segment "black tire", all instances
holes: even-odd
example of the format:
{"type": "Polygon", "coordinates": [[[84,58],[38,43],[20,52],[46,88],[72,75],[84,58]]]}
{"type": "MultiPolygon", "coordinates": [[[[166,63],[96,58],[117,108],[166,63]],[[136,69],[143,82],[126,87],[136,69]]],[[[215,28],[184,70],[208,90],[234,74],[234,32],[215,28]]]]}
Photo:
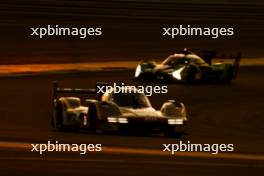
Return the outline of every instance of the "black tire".
{"type": "Polygon", "coordinates": [[[61,104],[59,102],[57,106],[56,105],[55,113],[55,117],[53,117],[57,119],[53,119],[53,123],[54,127],[55,128],[61,131],[64,131],[69,129],[64,125],[63,118],[63,108],[61,104]]]}
{"type": "Polygon", "coordinates": [[[81,120],[81,124],[80,124],[79,128],[88,128],[86,124],[86,126],[82,123],[84,123],[84,118],[85,114],[81,113],[83,114],[80,114],[79,119],[81,120]]]}
{"type": "Polygon", "coordinates": [[[233,68],[231,67],[229,68],[228,69],[226,73],[226,75],[224,79],[224,83],[226,84],[230,84],[233,78],[234,72],[233,68]]]}
{"type": "Polygon", "coordinates": [[[118,131],[117,132],[122,135],[128,135],[132,132],[128,130],[125,126],[119,125],[118,127],[118,131]]]}
{"type": "Polygon", "coordinates": [[[171,126],[167,127],[164,131],[164,133],[166,136],[173,137],[176,135],[175,131],[174,126],[171,126]]]}
{"type": "Polygon", "coordinates": [[[195,84],[196,83],[195,76],[195,75],[198,71],[196,68],[192,67],[191,67],[189,71],[188,77],[186,81],[188,84],[195,84]]]}
{"type": "Polygon", "coordinates": [[[176,132],[175,127],[176,126],[170,126],[166,128],[164,132],[165,135],[169,137],[181,137],[184,133],[185,132],[181,131],[176,132]]]}
{"type": "Polygon", "coordinates": [[[95,104],[91,104],[89,107],[88,116],[88,120],[89,128],[92,132],[96,133],[98,129],[97,126],[98,126],[98,122],[97,111],[96,106],[95,104]]]}

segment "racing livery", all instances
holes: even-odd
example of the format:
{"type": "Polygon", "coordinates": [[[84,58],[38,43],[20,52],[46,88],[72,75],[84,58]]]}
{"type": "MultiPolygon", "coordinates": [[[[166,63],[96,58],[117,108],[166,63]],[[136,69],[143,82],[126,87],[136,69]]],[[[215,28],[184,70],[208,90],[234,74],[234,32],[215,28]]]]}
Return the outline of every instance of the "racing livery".
{"type": "Polygon", "coordinates": [[[196,82],[208,82],[229,83],[236,77],[240,61],[240,53],[238,53],[233,63],[226,63],[220,62],[211,64],[211,61],[215,53],[211,53],[211,55],[204,55],[204,59],[196,54],[186,49],[178,53],[171,55],[160,64],[153,61],[144,61],[138,65],[135,71],[135,78],[141,80],[153,80],[175,82],[193,83],[196,82]]]}
{"type": "Polygon", "coordinates": [[[96,89],[85,89],[63,88],[58,88],[56,83],[54,83],[53,99],[54,109],[51,122],[52,126],[60,130],[81,128],[90,130],[94,132],[113,131],[162,131],[167,135],[182,134],[187,121],[185,104],[174,100],[169,100],[163,104],[160,110],[155,110],[151,105],[150,101],[144,93],[138,92],[136,88],[131,88],[135,91],[131,93],[116,93],[113,89],[102,94],[98,94],[96,89]],[[63,93],[64,94],[96,94],[98,99],[85,99],[83,103],[80,98],[71,96],[58,96],[63,93]],[[85,103],[85,106],[81,105],[85,103]]]}

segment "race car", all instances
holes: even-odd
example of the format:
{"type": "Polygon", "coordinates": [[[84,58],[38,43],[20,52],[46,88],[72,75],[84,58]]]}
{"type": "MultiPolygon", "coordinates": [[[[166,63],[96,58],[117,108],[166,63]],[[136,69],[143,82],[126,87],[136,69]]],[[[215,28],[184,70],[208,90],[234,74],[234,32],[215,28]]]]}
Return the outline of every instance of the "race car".
{"type": "Polygon", "coordinates": [[[203,54],[204,59],[196,54],[192,52],[185,48],[184,50],[175,54],[171,55],[160,64],[153,61],[144,61],[139,64],[136,69],[134,77],[138,80],[155,80],[169,82],[193,83],[198,82],[209,82],[226,83],[230,83],[237,75],[238,70],[240,61],[240,52],[236,56],[233,63],[225,63],[221,62],[215,63],[210,63],[215,54],[214,52],[203,54]]]}
{"type": "MultiPolygon", "coordinates": [[[[51,123],[53,127],[60,130],[77,129],[87,129],[93,132],[115,131],[130,132],[161,131],[168,135],[183,134],[187,120],[185,105],[181,102],[174,100],[169,100],[163,104],[160,110],[155,110],[151,105],[150,101],[144,93],[138,91],[136,87],[127,86],[123,89],[127,90],[129,89],[128,93],[119,93],[112,89],[100,94],[97,89],[87,89],[65,88],[58,88],[57,83],[54,83],[53,98],[54,108],[51,123]],[[78,94],[83,95],[96,94],[98,99],[85,99],[84,102],[85,106],[83,106],[80,98],[71,96],[59,96],[59,94],[78,94]]],[[[96,87],[98,87],[97,83],[96,87]]]]}

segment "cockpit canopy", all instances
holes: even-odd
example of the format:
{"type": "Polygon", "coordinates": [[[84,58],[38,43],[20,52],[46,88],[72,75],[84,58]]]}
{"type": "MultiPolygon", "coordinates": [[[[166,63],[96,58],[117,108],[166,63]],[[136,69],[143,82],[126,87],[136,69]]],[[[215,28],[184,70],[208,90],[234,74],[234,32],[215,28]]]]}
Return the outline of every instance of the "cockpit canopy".
{"type": "Polygon", "coordinates": [[[198,65],[202,65],[207,64],[203,59],[198,56],[194,54],[175,54],[170,56],[162,62],[162,65],[176,66],[181,65],[193,64],[198,65]]]}
{"type": "Polygon", "coordinates": [[[103,101],[108,101],[116,103],[118,106],[123,107],[142,108],[151,107],[150,101],[149,100],[144,93],[140,92],[135,88],[124,88],[120,91],[118,92],[114,89],[111,90],[111,92],[108,92],[103,95],[102,100],[103,101]]]}

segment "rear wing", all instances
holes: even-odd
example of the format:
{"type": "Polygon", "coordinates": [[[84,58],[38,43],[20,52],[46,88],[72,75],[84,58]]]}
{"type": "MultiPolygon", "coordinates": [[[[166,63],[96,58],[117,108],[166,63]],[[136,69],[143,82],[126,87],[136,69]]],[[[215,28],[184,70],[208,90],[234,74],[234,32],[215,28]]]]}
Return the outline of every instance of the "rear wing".
{"type": "Polygon", "coordinates": [[[234,65],[240,66],[239,65],[241,57],[241,53],[239,51],[236,55],[232,54],[227,55],[225,54],[218,54],[217,52],[213,51],[201,51],[197,53],[198,55],[210,65],[212,64],[212,60],[217,58],[218,59],[234,59],[235,61],[234,60],[234,65]]]}
{"type": "Polygon", "coordinates": [[[220,54],[215,51],[210,51],[198,50],[194,50],[194,52],[191,51],[186,48],[185,48],[181,51],[175,53],[188,54],[196,54],[201,57],[204,61],[210,65],[212,64],[212,60],[217,58],[218,59],[234,59],[233,66],[237,68],[239,67],[241,57],[241,53],[239,51],[236,55],[230,54],[231,55],[220,54]]]}
{"type": "Polygon", "coordinates": [[[213,58],[219,59],[223,59],[230,60],[234,61],[232,63],[233,73],[232,77],[235,78],[237,77],[238,72],[240,64],[241,57],[241,53],[239,52],[235,55],[231,55],[233,54],[227,55],[223,55],[225,54],[219,55],[215,55],[215,57],[213,58]]]}
{"type": "Polygon", "coordinates": [[[233,78],[236,78],[238,73],[238,71],[240,64],[241,57],[241,53],[239,52],[235,55],[229,54],[231,55],[226,55],[224,54],[220,55],[216,53],[218,52],[210,51],[204,51],[197,54],[201,57],[210,65],[212,64],[212,60],[216,58],[219,59],[234,59],[232,66],[233,64],[233,78]]]}
{"type": "MultiPolygon", "coordinates": [[[[235,55],[230,54],[229,56],[224,54],[220,55],[216,52],[214,51],[210,51],[196,50],[196,54],[201,57],[204,61],[210,65],[212,65],[212,60],[215,59],[234,59],[233,63],[232,64],[232,78],[236,78],[238,73],[238,71],[240,64],[241,57],[241,53],[239,52],[235,55]]],[[[195,53],[191,51],[186,48],[183,49],[183,50],[178,53],[187,54],[193,54],[195,53]]]]}
{"type": "Polygon", "coordinates": [[[238,73],[238,71],[240,64],[241,57],[241,53],[238,53],[233,64],[233,78],[236,78],[238,73]]]}
{"type": "Polygon", "coordinates": [[[100,83],[102,82],[96,83],[96,88],[92,89],[94,88],[89,89],[83,88],[62,88],[58,86],[58,81],[54,81],[53,83],[52,96],[53,100],[57,100],[59,96],[59,94],[83,94],[87,95],[89,94],[93,94],[97,95],[98,102],[99,101],[100,101],[103,94],[103,93],[100,92],[102,91],[98,91],[99,87],[109,85],[106,83],[100,83]]]}

